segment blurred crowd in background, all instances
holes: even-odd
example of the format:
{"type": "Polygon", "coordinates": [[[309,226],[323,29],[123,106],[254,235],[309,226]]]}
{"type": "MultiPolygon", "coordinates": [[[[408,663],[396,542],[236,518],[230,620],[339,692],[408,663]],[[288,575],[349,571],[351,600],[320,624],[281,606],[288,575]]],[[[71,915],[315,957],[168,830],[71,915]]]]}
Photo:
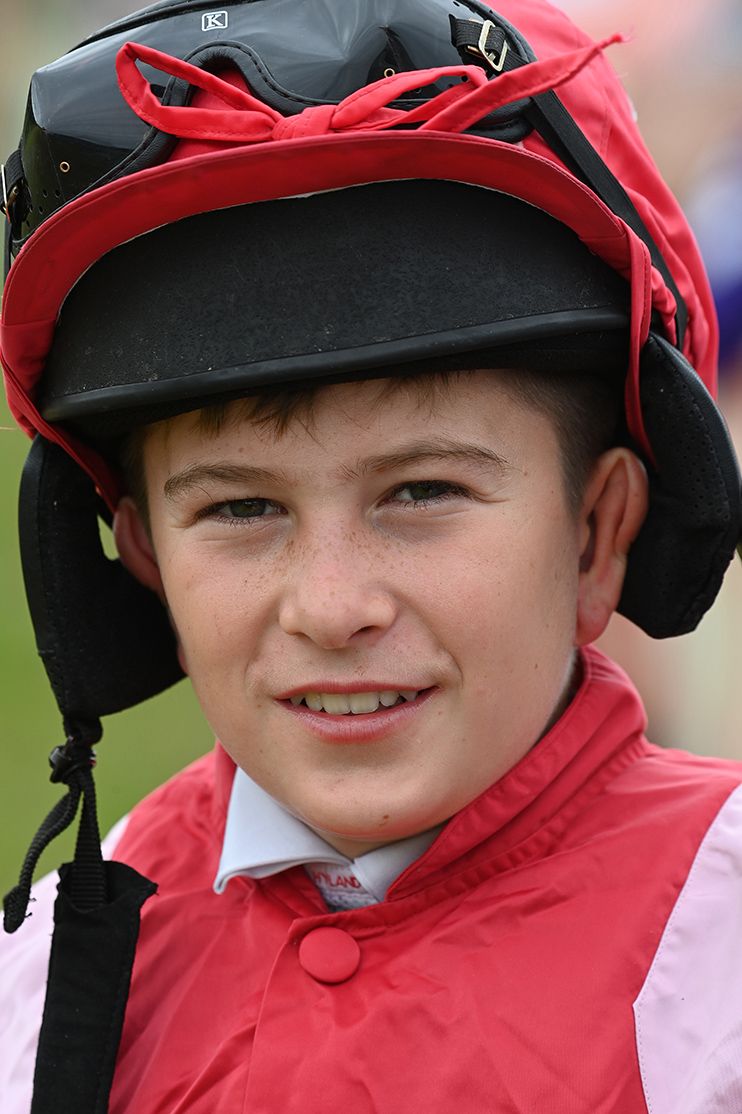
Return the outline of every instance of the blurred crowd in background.
{"type": "MultiPolygon", "coordinates": [[[[690,217],[709,268],[721,322],[721,400],[737,445],[742,449],[742,66],[742,4],[736,0],[561,0],[561,6],[596,38],[620,29],[631,37],[627,45],[612,47],[608,55],[629,91],[650,150],[690,217]]],[[[647,702],[653,741],[742,758],[742,568],[735,562],[718,602],[693,636],[655,643],[618,618],[605,638],[605,647],[627,667],[647,702]]],[[[3,65],[0,69],[0,157],[17,146],[30,73],[105,24],[131,11],[134,5],[121,0],[25,0],[21,5],[2,0],[3,65]]],[[[12,501],[25,448],[11,432],[0,433],[13,450],[8,454],[0,441],[1,489],[12,489],[2,500],[4,542],[0,551],[0,588],[20,614],[24,610],[17,557],[13,555],[12,501]]],[[[9,621],[0,637],[0,657],[33,674],[34,702],[45,685],[40,667],[28,665],[33,656],[31,628],[25,618],[9,621]]],[[[170,732],[173,770],[211,743],[202,722],[194,728],[198,741],[178,746],[178,732],[170,732]]],[[[135,734],[148,735],[149,711],[136,721],[135,734]]],[[[132,801],[147,786],[131,785],[132,801]]],[[[190,723],[195,714],[191,705],[182,716],[190,723]]],[[[125,793],[117,803],[122,812],[129,804],[125,793]]],[[[54,719],[50,696],[44,714],[54,719]]],[[[5,414],[0,425],[11,425],[5,414]]],[[[152,726],[153,737],[162,729],[152,726]]]]}

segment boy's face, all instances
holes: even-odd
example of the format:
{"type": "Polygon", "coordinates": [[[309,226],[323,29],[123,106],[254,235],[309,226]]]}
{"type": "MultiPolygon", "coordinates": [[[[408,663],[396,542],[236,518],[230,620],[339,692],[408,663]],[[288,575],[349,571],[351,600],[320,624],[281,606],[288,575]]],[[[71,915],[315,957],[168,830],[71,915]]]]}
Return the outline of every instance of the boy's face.
{"type": "Polygon", "coordinates": [[[514,398],[490,372],[465,375],[428,405],[404,390],[378,401],[378,383],[331,386],[320,392],[311,424],[295,420],[281,437],[245,421],[227,421],[219,433],[204,433],[189,414],[152,429],[143,451],[153,544],[167,602],[180,640],[182,658],[209,723],[237,764],[286,807],[351,856],[379,844],[418,833],[449,818],[511,768],[539,738],[564,705],[572,671],[580,555],[585,529],[567,506],[556,434],[549,419],[514,398]],[[297,703],[300,697],[320,692],[347,698],[358,708],[377,706],[369,692],[386,694],[376,710],[343,715],[297,703]]]}

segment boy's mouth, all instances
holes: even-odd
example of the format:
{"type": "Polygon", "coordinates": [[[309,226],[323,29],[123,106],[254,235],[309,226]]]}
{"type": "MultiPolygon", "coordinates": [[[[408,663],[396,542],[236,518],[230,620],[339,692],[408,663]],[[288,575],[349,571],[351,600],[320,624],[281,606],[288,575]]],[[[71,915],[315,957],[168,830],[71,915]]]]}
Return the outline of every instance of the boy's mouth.
{"type": "Polygon", "coordinates": [[[413,690],[390,690],[338,693],[331,693],[310,691],[293,695],[288,700],[295,707],[306,707],[314,712],[323,712],[330,715],[351,715],[372,714],[380,709],[384,710],[415,701],[420,694],[431,690],[427,689],[413,690]]]}

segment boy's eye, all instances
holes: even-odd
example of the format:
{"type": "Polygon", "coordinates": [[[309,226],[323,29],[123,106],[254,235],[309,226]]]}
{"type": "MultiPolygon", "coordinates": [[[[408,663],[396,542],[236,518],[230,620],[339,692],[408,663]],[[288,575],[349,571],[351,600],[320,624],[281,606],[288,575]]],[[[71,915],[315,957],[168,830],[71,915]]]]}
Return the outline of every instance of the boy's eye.
{"type": "Polygon", "coordinates": [[[211,507],[208,512],[216,517],[234,520],[239,519],[243,520],[261,517],[278,513],[282,513],[282,509],[276,504],[269,500],[262,498],[250,498],[233,500],[211,507]]]}
{"type": "Polygon", "coordinates": [[[415,481],[400,486],[393,491],[392,498],[398,502],[417,505],[424,505],[428,503],[466,494],[464,489],[454,484],[443,481],[415,481]]]}
{"type": "MultiPolygon", "coordinates": [[[[389,502],[403,504],[411,508],[420,508],[452,498],[466,496],[466,490],[458,485],[444,481],[434,481],[422,480],[400,485],[391,492],[388,498],[389,502]]],[[[287,513],[283,506],[269,499],[257,497],[231,500],[209,506],[198,515],[199,518],[209,518],[232,522],[253,520],[258,518],[279,516],[287,513]]]]}

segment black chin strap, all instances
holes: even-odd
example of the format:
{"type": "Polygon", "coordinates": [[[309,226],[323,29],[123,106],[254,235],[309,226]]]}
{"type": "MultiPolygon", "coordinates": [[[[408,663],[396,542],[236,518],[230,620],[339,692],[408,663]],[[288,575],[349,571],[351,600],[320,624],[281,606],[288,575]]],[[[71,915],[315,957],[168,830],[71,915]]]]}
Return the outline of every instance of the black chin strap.
{"type": "MultiPolygon", "coordinates": [[[[49,758],[52,769],[51,781],[66,784],[69,792],[57,802],[44,820],[33,839],[24,860],[18,883],[4,898],[4,927],[6,932],[14,934],[26,918],[34,872],[41,854],[54,839],[69,827],[75,818],[81,796],[83,805],[75,853],[74,887],[73,898],[80,909],[91,909],[105,901],[105,882],[98,824],[95,791],[92,773],[96,758],[90,742],[71,736],[63,747],[56,747],[49,758]]],[[[102,732],[98,723],[97,739],[102,732]]]]}
{"type": "Polygon", "coordinates": [[[37,1052],[31,1114],[106,1114],[120,1040],[143,904],[157,887],[126,865],[102,861],[92,769],[95,763],[93,748],[102,736],[101,717],[132,705],[174,682],[180,674],[167,617],[156,597],[137,584],[119,563],[103,556],[98,525],[98,498],[91,482],[60,448],[38,437],[32,447],[22,478],[19,517],[24,579],[38,647],[63,718],[66,743],[51,753],[52,780],[67,786],[67,794],[51,810],[32,841],[15,888],[5,897],[5,931],[15,932],[27,917],[33,874],[43,850],[81,814],[74,861],[61,867],[43,1018],[37,1052]],[[157,615],[161,636],[144,637],[136,599],[157,615]],[[117,615],[99,601],[119,599],[117,615]]]}
{"type": "Polygon", "coordinates": [[[102,860],[92,768],[95,761],[92,745],[101,735],[99,721],[94,727],[72,734],[65,745],[51,752],[52,780],[66,784],[69,792],[52,809],[35,835],[23,864],[18,884],[4,899],[4,927],[14,933],[26,918],[33,874],[41,853],[74,819],[83,798],[74,861],[61,866],[43,1018],[37,1051],[31,1114],[106,1114],[122,1029],[143,903],[157,890],[155,884],[124,864],[102,860]]]}

